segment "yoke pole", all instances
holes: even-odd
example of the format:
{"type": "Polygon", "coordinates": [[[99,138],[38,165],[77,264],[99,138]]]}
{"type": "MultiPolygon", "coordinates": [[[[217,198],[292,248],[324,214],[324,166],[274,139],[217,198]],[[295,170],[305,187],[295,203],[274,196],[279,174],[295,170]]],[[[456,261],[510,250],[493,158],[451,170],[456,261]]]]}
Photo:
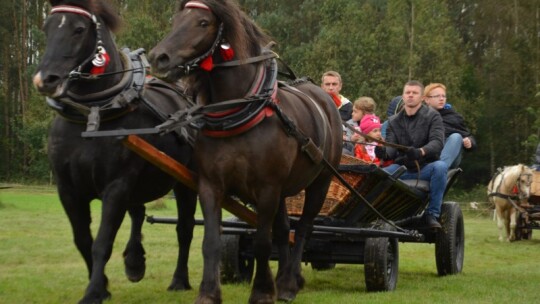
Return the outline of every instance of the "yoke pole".
{"type": "MultiPolygon", "coordinates": [[[[196,174],[177,161],[153,146],[137,135],[130,135],[123,139],[123,144],[129,149],[137,154],[177,180],[192,189],[198,192],[198,187],[196,183],[196,174]]],[[[226,197],[222,207],[245,222],[254,227],[256,227],[257,221],[257,217],[256,213],[230,197],[226,197]]]]}

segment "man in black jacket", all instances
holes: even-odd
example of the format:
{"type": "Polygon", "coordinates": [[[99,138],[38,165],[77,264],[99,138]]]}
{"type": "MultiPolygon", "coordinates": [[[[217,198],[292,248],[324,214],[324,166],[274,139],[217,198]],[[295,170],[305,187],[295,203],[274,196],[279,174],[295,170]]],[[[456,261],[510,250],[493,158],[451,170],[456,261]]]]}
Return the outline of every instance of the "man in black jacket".
{"type": "Polygon", "coordinates": [[[430,182],[430,200],[427,208],[424,213],[424,222],[432,229],[441,229],[437,219],[440,215],[441,207],[445,188],[448,167],[445,162],[439,160],[440,154],[444,144],[444,126],[441,116],[434,110],[422,103],[424,86],[417,81],[409,81],[404,85],[403,96],[404,110],[389,119],[386,142],[408,147],[405,152],[392,147],[376,147],[376,154],[381,159],[394,160],[394,164],[383,169],[391,174],[400,166],[405,165],[408,169],[399,179],[414,179],[419,178],[430,182]]]}
{"type": "Polygon", "coordinates": [[[443,120],[445,131],[445,140],[443,149],[440,158],[442,161],[446,162],[449,168],[458,168],[461,161],[463,150],[468,151],[473,151],[476,147],[476,142],[470,131],[466,126],[463,117],[453,109],[451,105],[447,103],[446,88],[442,83],[431,83],[424,89],[424,102],[439,112],[443,120]]]}

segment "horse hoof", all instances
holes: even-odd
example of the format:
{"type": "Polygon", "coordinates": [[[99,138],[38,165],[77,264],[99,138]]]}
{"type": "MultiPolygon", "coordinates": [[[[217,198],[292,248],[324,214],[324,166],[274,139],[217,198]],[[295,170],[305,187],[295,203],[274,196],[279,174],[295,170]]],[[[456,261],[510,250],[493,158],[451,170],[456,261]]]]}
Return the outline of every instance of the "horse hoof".
{"type": "Polygon", "coordinates": [[[288,303],[290,303],[295,299],[296,295],[295,293],[291,292],[284,292],[278,294],[278,301],[288,303]]]}
{"type": "Polygon", "coordinates": [[[167,289],[169,291],[178,291],[191,290],[192,288],[189,282],[190,281],[178,279],[174,277],[171,283],[167,289]]]}
{"type": "Polygon", "coordinates": [[[199,295],[195,302],[195,304],[217,304],[222,303],[221,299],[219,298],[213,298],[209,296],[203,296],[199,295]]]}
{"type": "Polygon", "coordinates": [[[271,304],[275,303],[275,299],[272,296],[268,295],[262,295],[258,297],[251,297],[249,301],[250,304],[271,304]]]}
{"type": "Polygon", "coordinates": [[[100,304],[104,302],[102,301],[108,300],[111,298],[111,294],[107,289],[104,293],[100,294],[94,293],[86,295],[84,295],[86,296],[77,303],[79,304],[100,304]]]}
{"type": "Polygon", "coordinates": [[[145,264],[145,257],[138,255],[126,255],[124,258],[125,270],[125,274],[129,281],[134,282],[139,282],[144,278],[146,265],[145,264]]]}

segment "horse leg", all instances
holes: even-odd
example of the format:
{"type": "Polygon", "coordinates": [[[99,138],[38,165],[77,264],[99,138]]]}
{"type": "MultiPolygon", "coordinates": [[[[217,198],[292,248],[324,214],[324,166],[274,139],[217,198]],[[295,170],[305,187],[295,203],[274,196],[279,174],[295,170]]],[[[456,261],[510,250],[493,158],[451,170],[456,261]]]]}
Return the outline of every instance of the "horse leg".
{"type": "Polygon", "coordinates": [[[145,251],[142,242],[142,229],[145,213],[145,209],[144,205],[136,205],[131,207],[130,207],[128,211],[132,221],[130,238],[123,253],[125,269],[125,273],[128,279],[132,282],[137,282],[143,279],[145,274],[145,251]]]}
{"type": "Polygon", "coordinates": [[[508,209],[504,209],[502,212],[503,219],[504,223],[504,227],[506,232],[506,241],[509,241],[510,239],[510,222],[509,215],[510,217],[510,212],[508,209]]]}
{"type": "Polygon", "coordinates": [[[510,219],[509,228],[509,232],[508,239],[510,242],[515,241],[515,231],[517,224],[517,219],[516,221],[517,214],[516,209],[512,207],[509,211],[509,221],[510,219]]]}
{"type": "Polygon", "coordinates": [[[276,279],[281,276],[289,262],[290,256],[289,236],[290,230],[290,224],[288,216],[284,199],[281,199],[279,207],[274,220],[273,228],[273,232],[274,242],[278,249],[278,271],[276,277],[276,279]]]}
{"type": "MultiPolygon", "coordinates": [[[[276,214],[279,209],[284,209],[280,205],[280,196],[281,191],[275,187],[268,186],[261,189],[257,199],[257,229],[253,245],[256,264],[256,271],[252,289],[249,301],[250,304],[274,303],[276,299],[276,289],[273,276],[269,264],[269,260],[272,249],[272,228],[276,214]]],[[[282,251],[283,249],[283,231],[277,231],[278,235],[278,241],[282,251]]]]}
{"type": "Polygon", "coordinates": [[[293,247],[290,261],[280,276],[278,277],[276,282],[278,290],[278,299],[284,301],[291,301],[295,298],[297,293],[303,288],[305,281],[301,273],[301,263],[305,242],[311,233],[313,226],[313,221],[320,211],[324,202],[330,183],[330,178],[320,176],[312,184],[305,189],[305,201],[302,214],[295,230],[295,242],[293,247]]]}
{"type": "Polygon", "coordinates": [[[500,206],[496,205],[496,211],[497,225],[499,232],[499,241],[503,242],[502,241],[504,240],[503,235],[503,229],[505,224],[504,221],[504,212],[500,206]]]}
{"type": "Polygon", "coordinates": [[[177,238],[179,249],[176,269],[173,276],[172,281],[168,288],[169,291],[184,290],[190,290],[192,288],[189,282],[188,263],[190,247],[193,236],[193,231],[195,224],[195,219],[194,215],[196,210],[197,197],[197,193],[180,183],[174,187],[174,191],[176,199],[178,222],[176,226],[177,238]]]}
{"type": "Polygon", "coordinates": [[[199,289],[199,294],[196,303],[203,304],[222,303],[220,285],[219,268],[221,253],[220,226],[221,222],[221,206],[223,191],[217,194],[217,189],[203,180],[199,180],[199,197],[204,219],[204,232],[202,248],[203,256],[203,277],[199,289]]]}
{"type": "Polygon", "coordinates": [[[110,258],[115,237],[127,211],[125,198],[123,197],[126,192],[125,186],[129,186],[122,182],[112,183],[108,186],[102,199],[102,212],[101,221],[98,232],[92,247],[93,266],[89,284],[87,288],[84,296],[79,303],[101,303],[106,299],[110,298],[111,294],[107,289],[107,279],[104,272],[106,264],[110,258]]]}
{"type": "Polygon", "coordinates": [[[77,198],[69,191],[64,190],[76,188],[72,186],[65,186],[59,181],[64,180],[59,178],[58,190],[61,202],[64,209],[70,222],[72,230],[74,242],[78,250],[84,259],[88,272],[88,277],[91,277],[93,264],[92,259],[92,250],[93,240],[90,229],[91,219],[90,200],[86,199],[77,198]]]}

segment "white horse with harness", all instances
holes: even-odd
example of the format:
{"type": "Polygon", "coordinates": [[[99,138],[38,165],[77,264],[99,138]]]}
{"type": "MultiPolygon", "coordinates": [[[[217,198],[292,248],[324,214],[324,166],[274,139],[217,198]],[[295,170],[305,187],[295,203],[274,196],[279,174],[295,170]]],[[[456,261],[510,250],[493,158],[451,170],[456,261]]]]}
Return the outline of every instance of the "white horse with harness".
{"type": "Polygon", "coordinates": [[[503,233],[502,235],[503,224],[506,229],[507,241],[511,241],[515,240],[515,232],[517,217],[516,211],[524,212],[523,208],[520,207],[521,203],[529,198],[532,179],[532,170],[528,167],[522,164],[513,166],[509,166],[499,169],[488,185],[488,198],[495,206],[497,221],[497,225],[499,229],[499,241],[503,241],[503,233]]]}

